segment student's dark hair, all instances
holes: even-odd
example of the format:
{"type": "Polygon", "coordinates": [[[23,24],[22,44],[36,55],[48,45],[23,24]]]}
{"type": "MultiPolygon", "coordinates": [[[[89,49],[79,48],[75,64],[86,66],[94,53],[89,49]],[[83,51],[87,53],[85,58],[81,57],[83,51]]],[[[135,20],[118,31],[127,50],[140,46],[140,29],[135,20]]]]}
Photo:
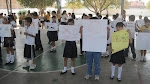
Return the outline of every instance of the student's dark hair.
{"type": "Polygon", "coordinates": [[[92,19],[99,19],[96,17],[91,17],[93,18],[89,18],[92,19]]]}
{"type": "Polygon", "coordinates": [[[113,15],[113,18],[116,19],[117,18],[116,15],[113,15]]]}
{"type": "Polygon", "coordinates": [[[139,17],[142,17],[142,15],[139,15],[139,17]]]}
{"type": "Polygon", "coordinates": [[[104,17],[103,19],[108,19],[108,17],[104,17]]]}
{"type": "Polygon", "coordinates": [[[6,15],[5,13],[4,15],[6,15]]]}
{"type": "Polygon", "coordinates": [[[116,13],[116,19],[119,15],[119,13],[116,13]]]}
{"type": "Polygon", "coordinates": [[[56,16],[52,16],[52,18],[56,18],[56,16]]]}
{"type": "Polygon", "coordinates": [[[145,16],[144,19],[144,21],[148,20],[148,17],[145,16]]]}
{"type": "Polygon", "coordinates": [[[38,16],[37,12],[35,12],[34,11],[33,16],[38,16]]]}
{"type": "Polygon", "coordinates": [[[102,17],[102,15],[99,15],[100,20],[102,17]]]}
{"type": "Polygon", "coordinates": [[[67,23],[67,25],[70,21],[71,22],[74,24],[74,20],[73,19],[69,19],[67,23]]]}
{"type": "Polygon", "coordinates": [[[9,18],[8,17],[9,21],[15,21],[15,19],[13,15],[9,15],[8,14],[9,18]]]}
{"type": "Polygon", "coordinates": [[[150,21],[148,18],[146,21],[145,19],[145,23],[149,23],[150,21]]]}
{"type": "Polygon", "coordinates": [[[96,13],[97,16],[99,16],[99,13],[96,13]]]}
{"type": "Polygon", "coordinates": [[[75,15],[75,13],[72,13],[72,15],[75,15]]]}
{"type": "Polygon", "coordinates": [[[123,27],[124,26],[123,22],[118,22],[116,25],[116,27],[123,27]]]}
{"type": "Polygon", "coordinates": [[[66,12],[66,11],[65,9],[62,14],[63,16],[66,12]]]}
{"type": "Polygon", "coordinates": [[[26,17],[25,20],[29,23],[31,24],[32,22],[32,18],[30,17],[26,17]]]}
{"type": "Polygon", "coordinates": [[[93,15],[91,14],[88,15],[91,17],[93,17],[93,15]]]}
{"type": "Polygon", "coordinates": [[[105,19],[108,21],[108,26],[110,23],[110,22],[107,17],[102,18],[105,19]]]}
{"type": "Polygon", "coordinates": [[[130,15],[129,18],[132,22],[133,21],[135,20],[135,15],[130,15]]]}
{"type": "Polygon", "coordinates": [[[56,14],[56,11],[52,11],[52,13],[56,14]]]}
{"type": "Polygon", "coordinates": [[[107,19],[109,16],[107,13],[106,15],[107,19]]]}

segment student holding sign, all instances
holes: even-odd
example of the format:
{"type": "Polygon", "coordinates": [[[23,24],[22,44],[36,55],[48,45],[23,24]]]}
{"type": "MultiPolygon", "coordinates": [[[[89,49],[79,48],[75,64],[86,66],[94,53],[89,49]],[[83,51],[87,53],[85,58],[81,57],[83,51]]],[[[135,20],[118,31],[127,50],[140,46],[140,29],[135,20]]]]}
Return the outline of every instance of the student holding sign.
{"type": "Polygon", "coordinates": [[[137,30],[136,25],[134,21],[135,20],[135,16],[134,15],[130,15],[132,16],[129,16],[129,22],[126,23],[126,25],[125,29],[129,29],[131,31],[132,37],[132,42],[133,40],[132,44],[128,45],[130,46],[125,50],[125,56],[128,57],[129,47],[131,48],[131,51],[133,55],[131,56],[133,56],[133,60],[137,59],[136,58],[136,55],[134,45],[134,36],[135,32],[138,32],[138,28],[137,30]]]}
{"type": "Polygon", "coordinates": [[[100,62],[101,52],[105,52],[106,51],[107,41],[109,37],[110,31],[110,30],[107,26],[107,20],[98,20],[98,18],[97,17],[93,17],[89,20],[84,20],[83,23],[83,50],[86,51],[86,59],[87,69],[86,76],[83,78],[87,79],[91,78],[92,74],[92,69],[93,63],[94,61],[95,71],[95,80],[99,80],[100,72],[100,62]]]}
{"type": "MultiPolygon", "coordinates": [[[[77,48],[75,40],[71,40],[73,41],[66,41],[66,44],[65,45],[63,57],[64,57],[64,70],[60,72],[62,73],[59,74],[63,74],[67,73],[67,62],[68,58],[71,58],[71,71],[72,75],[75,75],[74,67],[75,63],[75,59],[77,56],[77,48]]],[[[69,25],[74,25],[74,20],[73,19],[69,19],[67,23],[69,25]]],[[[67,30],[64,32],[68,33],[66,32],[72,33],[70,31],[66,29],[67,30]]],[[[79,29],[78,33],[78,35],[80,31],[79,29]]],[[[80,34],[79,37],[78,39],[80,39],[80,34]]],[[[60,29],[59,33],[61,31],[60,29]]],[[[61,39],[60,36],[59,39],[61,39]]],[[[75,35],[74,37],[76,37],[75,35]]]]}
{"type": "Polygon", "coordinates": [[[58,41],[58,33],[57,35],[58,28],[58,24],[56,20],[57,20],[56,16],[54,16],[52,17],[52,21],[48,26],[48,32],[49,42],[52,42],[52,47],[50,51],[53,52],[57,51],[56,50],[55,41],[58,41]]]}
{"type": "MultiPolygon", "coordinates": [[[[118,68],[118,81],[121,81],[122,65],[123,64],[125,63],[124,50],[125,49],[121,50],[117,52],[116,52],[113,54],[112,55],[110,61],[112,64],[112,70],[111,79],[114,79],[115,67],[117,63],[119,67],[118,68]]],[[[123,30],[123,25],[125,25],[121,22],[119,22],[116,24],[116,28],[118,32],[122,30],[123,30]]],[[[127,31],[129,34],[129,41],[131,45],[132,43],[132,38],[130,30],[127,30],[127,31]]],[[[111,43],[111,49],[113,53],[114,51],[114,50],[112,46],[112,45],[111,43]]],[[[120,45],[122,44],[118,45],[118,47],[123,45],[124,44],[120,45]]],[[[116,39],[119,40],[119,38],[116,39]]]]}
{"type": "MultiPolygon", "coordinates": [[[[4,37],[4,47],[6,47],[7,55],[7,61],[5,65],[12,64],[14,63],[14,54],[13,45],[14,47],[13,38],[13,33],[14,35],[13,30],[11,26],[11,33],[12,37],[4,37]],[[11,52],[11,53],[10,54],[10,52],[11,52]]],[[[9,24],[9,21],[5,18],[3,22],[3,24],[9,24]]]]}
{"type": "MultiPolygon", "coordinates": [[[[143,32],[150,33],[150,20],[146,20],[145,23],[145,25],[141,27],[141,30],[139,31],[143,32]]],[[[146,61],[146,56],[145,58],[146,54],[146,50],[141,50],[141,61],[146,61]]]]}

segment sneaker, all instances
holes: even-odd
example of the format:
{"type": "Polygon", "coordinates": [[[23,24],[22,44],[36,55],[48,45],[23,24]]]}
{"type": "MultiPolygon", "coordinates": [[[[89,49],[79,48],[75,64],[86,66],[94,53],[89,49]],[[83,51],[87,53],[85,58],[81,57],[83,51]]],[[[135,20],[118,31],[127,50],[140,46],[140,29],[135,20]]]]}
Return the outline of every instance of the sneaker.
{"type": "Polygon", "coordinates": [[[114,76],[110,76],[111,79],[114,79],[114,76]]]}
{"type": "Polygon", "coordinates": [[[121,78],[117,78],[118,81],[121,81],[121,78]]]}
{"type": "Polygon", "coordinates": [[[65,70],[61,71],[60,75],[61,74],[62,75],[68,72],[66,71],[68,70],[64,71],[65,70]]]}
{"type": "Polygon", "coordinates": [[[134,61],[136,61],[136,58],[131,59],[134,61]]]}
{"type": "Polygon", "coordinates": [[[83,78],[87,80],[92,76],[88,75],[87,75],[83,78]]]}
{"type": "Polygon", "coordinates": [[[144,60],[142,55],[140,61],[143,62],[144,60]]]}
{"type": "Polygon", "coordinates": [[[146,62],[146,57],[144,55],[143,61],[146,62]]]}
{"type": "Polygon", "coordinates": [[[99,80],[99,75],[95,75],[95,80],[99,80]]]}
{"type": "Polygon", "coordinates": [[[23,66],[23,68],[25,68],[29,66],[29,63],[27,62],[25,62],[23,66]]]}
{"type": "Polygon", "coordinates": [[[35,64],[31,64],[29,69],[31,70],[36,68],[36,65],[35,64]]]}

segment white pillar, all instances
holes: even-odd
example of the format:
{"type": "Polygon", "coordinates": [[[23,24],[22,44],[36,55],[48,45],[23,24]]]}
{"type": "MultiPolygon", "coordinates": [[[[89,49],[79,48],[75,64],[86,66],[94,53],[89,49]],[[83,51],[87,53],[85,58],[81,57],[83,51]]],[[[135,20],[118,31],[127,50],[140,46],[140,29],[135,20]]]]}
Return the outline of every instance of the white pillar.
{"type": "Polygon", "coordinates": [[[123,14],[124,6],[124,1],[126,0],[121,0],[121,16],[123,14]]]}

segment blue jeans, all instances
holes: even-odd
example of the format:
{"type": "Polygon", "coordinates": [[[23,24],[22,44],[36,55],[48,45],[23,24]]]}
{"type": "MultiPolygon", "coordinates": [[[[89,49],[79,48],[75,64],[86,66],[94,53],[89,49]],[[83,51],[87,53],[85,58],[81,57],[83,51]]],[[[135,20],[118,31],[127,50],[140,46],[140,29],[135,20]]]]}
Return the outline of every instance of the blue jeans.
{"type": "Polygon", "coordinates": [[[90,76],[92,75],[92,71],[93,59],[94,61],[95,71],[95,75],[100,75],[100,62],[101,52],[86,52],[86,57],[87,71],[87,75],[91,75],[90,76]]]}

